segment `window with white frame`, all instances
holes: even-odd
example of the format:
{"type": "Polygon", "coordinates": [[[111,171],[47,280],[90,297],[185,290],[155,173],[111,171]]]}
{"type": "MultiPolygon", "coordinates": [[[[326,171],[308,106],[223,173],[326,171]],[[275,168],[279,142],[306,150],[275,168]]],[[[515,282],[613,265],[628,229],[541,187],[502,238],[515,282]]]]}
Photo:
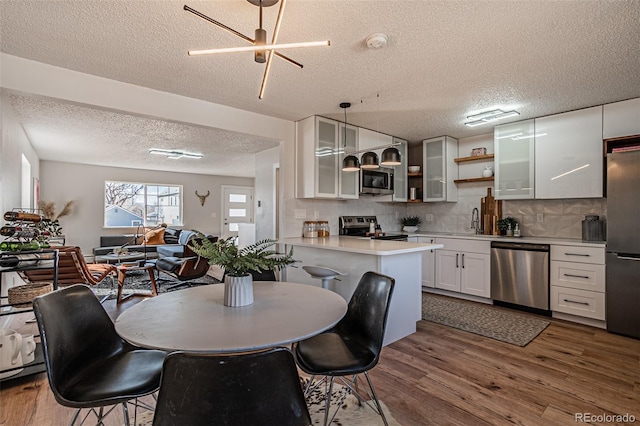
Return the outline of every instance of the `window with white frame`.
{"type": "Polygon", "coordinates": [[[104,222],[104,227],[132,227],[140,225],[153,226],[163,223],[168,225],[179,226],[183,225],[182,220],[182,185],[137,183],[133,182],[105,181],[104,222]]]}

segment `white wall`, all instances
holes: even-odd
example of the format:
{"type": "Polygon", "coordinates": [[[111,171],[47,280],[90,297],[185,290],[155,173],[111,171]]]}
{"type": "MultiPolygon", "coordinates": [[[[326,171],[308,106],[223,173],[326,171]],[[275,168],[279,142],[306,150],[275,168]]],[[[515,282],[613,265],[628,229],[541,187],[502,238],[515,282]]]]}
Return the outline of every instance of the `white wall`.
{"type": "Polygon", "coordinates": [[[183,229],[196,229],[202,232],[220,236],[221,228],[221,185],[253,186],[254,182],[252,178],[242,178],[144,170],[94,166],[48,161],[42,161],[40,166],[41,176],[41,199],[49,202],[54,201],[58,213],[66,201],[74,200],[73,213],[60,219],[66,239],[66,244],[80,246],[85,255],[90,255],[93,248],[99,246],[99,235],[119,235],[136,232],[134,228],[104,228],[104,184],[106,180],[111,180],[183,185],[184,223],[183,229]],[[211,191],[203,207],[195,193],[196,189],[201,194],[211,191]],[[217,214],[214,219],[212,213],[217,214]]]}
{"type": "Polygon", "coordinates": [[[255,174],[254,209],[254,213],[256,229],[256,242],[268,238],[272,239],[276,238],[275,227],[275,168],[279,167],[280,155],[280,147],[276,147],[269,150],[263,151],[256,155],[255,162],[255,174]]]}
{"type": "Polygon", "coordinates": [[[0,159],[0,205],[2,214],[14,208],[33,208],[33,177],[39,177],[39,159],[22,127],[18,121],[13,110],[8,101],[6,95],[3,91],[0,95],[1,126],[0,159]],[[21,205],[22,171],[22,153],[31,164],[31,189],[30,204],[25,206],[21,205]]]}

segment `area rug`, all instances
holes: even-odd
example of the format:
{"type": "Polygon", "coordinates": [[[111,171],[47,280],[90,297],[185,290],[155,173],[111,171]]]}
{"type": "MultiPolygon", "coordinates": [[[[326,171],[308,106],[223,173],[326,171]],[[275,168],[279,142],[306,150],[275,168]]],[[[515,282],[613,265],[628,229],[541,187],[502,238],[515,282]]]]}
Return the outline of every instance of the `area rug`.
{"type": "MultiPolygon", "coordinates": [[[[331,425],[336,426],[371,426],[384,425],[381,417],[366,404],[358,405],[357,398],[352,395],[347,395],[331,425]]],[[[312,393],[307,399],[307,403],[311,417],[312,425],[322,425],[324,420],[324,400],[319,391],[312,393]]],[[[346,392],[346,387],[334,383],[334,388],[332,394],[331,414],[346,392]]],[[[151,426],[153,421],[153,412],[147,411],[138,415],[135,426],[151,426]]],[[[391,414],[382,401],[380,402],[389,426],[401,426],[391,414]]]]}
{"type": "Polygon", "coordinates": [[[522,347],[527,345],[549,325],[549,321],[500,308],[485,304],[424,292],[422,298],[422,319],[438,323],[522,347]]]}

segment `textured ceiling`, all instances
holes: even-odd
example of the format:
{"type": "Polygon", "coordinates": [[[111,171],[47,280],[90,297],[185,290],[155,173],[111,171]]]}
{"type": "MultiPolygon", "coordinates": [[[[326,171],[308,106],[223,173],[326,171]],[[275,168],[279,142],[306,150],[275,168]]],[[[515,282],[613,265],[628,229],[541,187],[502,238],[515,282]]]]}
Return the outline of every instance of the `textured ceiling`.
{"type": "MultiPolygon", "coordinates": [[[[496,107],[516,108],[522,115],[512,121],[552,114],[640,96],[640,0],[614,1],[440,1],[288,0],[278,42],[331,39],[331,47],[288,50],[281,52],[304,64],[301,70],[279,59],[274,60],[264,100],[257,99],[264,66],[254,62],[250,52],[188,58],[187,49],[242,46],[247,43],[183,10],[184,1],[31,1],[0,1],[1,50],[5,53],[95,75],[294,121],[316,114],[344,120],[339,102],[352,102],[346,119],[351,123],[415,141],[445,134],[460,138],[491,132],[491,127],[464,127],[465,115],[496,107]],[[385,49],[368,50],[363,42],[367,35],[378,32],[386,33],[390,41],[385,49]]],[[[198,150],[228,148],[228,156],[250,155],[275,144],[257,138],[53,102],[14,96],[11,100],[41,158],[95,163],[96,152],[109,152],[114,141],[128,147],[132,160],[112,159],[124,167],[139,167],[148,147],[164,143],[166,147],[198,150]],[[113,138],[123,132],[127,138],[113,138]]],[[[187,5],[251,37],[258,24],[258,9],[245,0],[227,1],[186,1],[187,5]]],[[[229,157],[220,156],[220,164],[179,161],[175,167],[197,172],[246,176],[253,168],[240,171],[221,168],[229,157]]],[[[270,38],[278,7],[265,8],[264,26],[270,38]]]]}

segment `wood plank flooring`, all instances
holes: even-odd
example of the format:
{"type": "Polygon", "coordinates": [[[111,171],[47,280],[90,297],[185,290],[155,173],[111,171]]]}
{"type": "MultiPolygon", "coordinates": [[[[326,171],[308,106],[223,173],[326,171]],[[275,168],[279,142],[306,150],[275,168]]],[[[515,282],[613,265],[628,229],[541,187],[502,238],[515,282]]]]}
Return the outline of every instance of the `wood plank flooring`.
{"type": "MultiPolygon", "coordinates": [[[[576,413],[632,415],[640,422],[640,341],[608,333],[604,330],[552,319],[551,325],[526,347],[519,347],[430,322],[420,321],[416,333],[384,348],[379,365],[370,372],[379,396],[402,425],[496,425],[511,424],[534,425],[574,425],[576,413]]],[[[67,425],[73,411],[57,404],[49,388],[45,373],[28,378],[0,383],[0,426],[51,425],[67,425]]],[[[105,306],[112,316],[138,301],[130,300],[116,308],[110,300],[105,306]]],[[[121,417],[113,416],[107,426],[122,424],[121,417]]],[[[616,424],[607,421],[596,424],[616,424]]]]}

